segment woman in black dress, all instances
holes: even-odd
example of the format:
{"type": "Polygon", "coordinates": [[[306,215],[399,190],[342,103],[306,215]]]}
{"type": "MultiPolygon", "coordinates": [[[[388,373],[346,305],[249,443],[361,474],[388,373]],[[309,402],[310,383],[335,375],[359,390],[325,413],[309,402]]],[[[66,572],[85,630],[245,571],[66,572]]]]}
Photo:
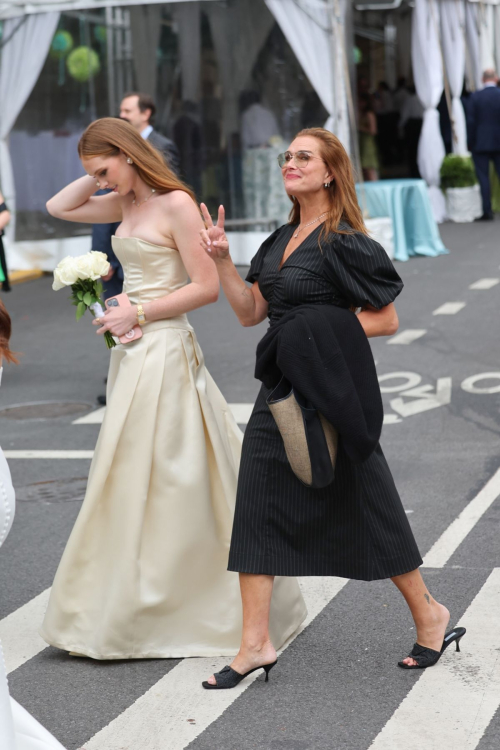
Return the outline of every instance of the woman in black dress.
{"type": "MultiPolygon", "coordinates": [[[[231,665],[202,684],[207,688],[229,688],[252,670],[265,666],[267,673],[277,658],[268,633],[269,606],[274,575],[306,576],[331,575],[364,580],[391,578],[407,601],[417,628],[417,643],[411,655],[399,664],[406,669],[433,665],[447,645],[464,633],[454,631],[443,641],[450,612],[431,597],[418,569],[422,560],[388,466],[379,445],[366,461],[354,465],[340,447],[333,483],[324,489],[313,489],[302,484],[289,467],[281,435],[265,401],[270,391],[263,385],[245,433],[228,570],[239,571],[244,620],[241,648],[231,665]]],[[[253,326],[269,317],[271,327],[296,305],[323,304],[361,310],[357,317],[367,337],[395,334],[399,324],[393,301],[404,286],[383,248],[368,236],[357,201],[350,161],[340,141],[327,130],[316,128],[301,131],[280,159],[285,188],[293,203],[290,222],[273,233],[253,258],[247,280],[253,285],[249,288],[240,277],[230,257],[222,205],[215,227],[203,203],[202,208],[207,228],[201,232],[201,243],[215,262],[224,292],[243,326],[253,326]]]]}

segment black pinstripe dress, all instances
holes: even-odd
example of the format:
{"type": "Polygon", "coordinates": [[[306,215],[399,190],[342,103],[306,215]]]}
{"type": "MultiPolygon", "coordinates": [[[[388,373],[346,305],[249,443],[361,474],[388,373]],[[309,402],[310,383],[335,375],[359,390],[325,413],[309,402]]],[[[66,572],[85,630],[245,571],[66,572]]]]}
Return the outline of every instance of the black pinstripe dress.
{"type": "MultiPolygon", "coordinates": [[[[423,563],[390,471],[380,445],[365,463],[355,464],[339,449],[334,483],[321,490],[306,487],[294,475],[287,461],[281,436],[266,403],[268,390],[263,385],[245,432],[228,569],[232,571],[287,576],[330,575],[365,580],[381,579],[412,571],[423,563]]],[[[392,302],[404,286],[382,246],[363,234],[333,234],[318,247],[319,227],[309,235],[289,257],[280,270],[279,265],[295,227],[285,225],[275,232],[262,246],[252,261],[247,281],[258,281],[261,292],[269,304],[270,326],[293,307],[305,303],[363,307],[368,304],[378,309],[392,302]]]]}

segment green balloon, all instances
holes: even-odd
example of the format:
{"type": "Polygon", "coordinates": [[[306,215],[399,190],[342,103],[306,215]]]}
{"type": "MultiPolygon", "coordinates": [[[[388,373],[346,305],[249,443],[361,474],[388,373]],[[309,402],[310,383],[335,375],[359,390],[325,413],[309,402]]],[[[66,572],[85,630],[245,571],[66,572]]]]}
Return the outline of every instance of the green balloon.
{"type": "Polygon", "coordinates": [[[52,41],[50,49],[50,57],[53,59],[60,59],[65,57],[71,50],[74,44],[73,38],[70,32],[61,30],[56,33],[52,41]]]}
{"type": "Polygon", "coordinates": [[[69,73],[73,78],[79,82],[85,82],[96,75],[100,70],[101,67],[99,55],[92,48],[85,46],[81,46],[74,49],[68,56],[66,61],[66,65],[69,73]]]}
{"type": "Polygon", "coordinates": [[[101,25],[97,25],[95,28],[94,32],[94,36],[97,41],[101,43],[105,42],[107,39],[107,30],[105,26],[101,25]]]}

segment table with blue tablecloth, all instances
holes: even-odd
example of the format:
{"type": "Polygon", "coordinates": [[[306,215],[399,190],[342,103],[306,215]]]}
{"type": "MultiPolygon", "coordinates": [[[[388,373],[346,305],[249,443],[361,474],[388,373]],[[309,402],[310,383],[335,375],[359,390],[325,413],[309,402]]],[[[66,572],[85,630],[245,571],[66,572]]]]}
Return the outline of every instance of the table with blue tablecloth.
{"type": "Polygon", "coordinates": [[[448,252],[441,241],[436,221],[433,216],[425,181],[420,179],[387,179],[355,185],[361,210],[366,208],[370,217],[390,217],[393,223],[394,233],[394,259],[405,261],[413,256],[420,255],[434,257],[448,252]]]}

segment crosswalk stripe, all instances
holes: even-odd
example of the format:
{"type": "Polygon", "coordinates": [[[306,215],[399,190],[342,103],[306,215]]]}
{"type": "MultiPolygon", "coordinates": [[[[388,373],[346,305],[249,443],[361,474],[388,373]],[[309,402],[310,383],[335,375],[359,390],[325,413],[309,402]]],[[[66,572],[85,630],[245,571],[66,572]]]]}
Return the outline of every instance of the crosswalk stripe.
{"type": "Polygon", "coordinates": [[[447,528],[425,556],[423,561],[425,567],[441,568],[445,565],[476,524],[500,494],[500,468],[496,472],[476,496],[469,503],[460,514],[447,528]]]}
{"type": "Polygon", "coordinates": [[[438,315],[452,315],[456,314],[460,311],[466,306],[466,302],[446,302],[431,313],[435,316],[438,315]]]}
{"type": "MultiPolygon", "coordinates": [[[[229,406],[237,423],[241,425],[246,425],[248,422],[253,409],[254,403],[230,403],[229,406]]],[[[92,424],[102,424],[104,416],[107,407],[102,407],[77,419],[72,422],[73,425],[92,424]]]]}
{"type": "MultiPolygon", "coordinates": [[[[86,750],[122,750],[126,748],[146,748],[150,750],[183,750],[227,709],[253,682],[259,676],[259,672],[252,674],[234,689],[205,693],[200,683],[213,672],[221,668],[229,659],[225,658],[189,658],[182,661],[125,711],[83,745],[86,750]],[[188,722],[189,717],[195,722],[188,722]]],[[[347,579],[325,578],[305,578],[300,581],[309,614],[301,629],[285,644],[282,651],[302,632],[347,583],[347,579]]]]}
{"type": "Polygon", "coordinates": [[[405,698],[370,746],[369,750],[420,750],[424,747],[454,748],[458,750],[475,750],[500,704],[500,655],[498,651],[498,624],[500,620],[500,568],[495,568],[461,619],[459,624],[467,628],[467,633],[463,641],[461,653],[448,653],[455,647],[451,644],[437,666],[426,670],[405,698]]]}
{"type": "Polygon", "coordinates": [[[488,290],[500,283],[500,278],[482,278],[469,286],[469,290],[488,290]]]}
{"type": "Polygon", "coordinates": [[[77,419],[72,422],[73,425],[90,424],[102,424],[106,407],[104,406],[85,415],[77,419]]]}
{"type": "Polygon", "coordinates": [[[48,601],[50,591],[50,587],[27,603],[0,621],[0,639],[4,651],[7,674],[13,671],[47,647],[47,643],[38,635],[38,630],[44,616],[48,601]]]}
{"type": "Polygon", "coordinates": [[[427,329],[406,329],[392,337],[387,340],[387,344],[402,345],[407,345],[415,341],[423,336],[427,333],[427,329]]]}

